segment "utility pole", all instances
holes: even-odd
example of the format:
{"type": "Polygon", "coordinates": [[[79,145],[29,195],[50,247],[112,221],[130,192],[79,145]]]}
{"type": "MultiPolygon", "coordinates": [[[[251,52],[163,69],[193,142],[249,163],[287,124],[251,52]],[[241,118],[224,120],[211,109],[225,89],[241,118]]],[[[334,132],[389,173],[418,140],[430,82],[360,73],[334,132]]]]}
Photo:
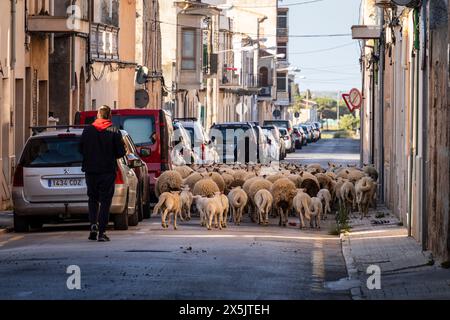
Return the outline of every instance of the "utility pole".
{"type": "Polygon", "coordinates": [[[340,91],[338,91],[337,98],[337,122],[336,122],[339,129],[340,110],[340,91]]]}

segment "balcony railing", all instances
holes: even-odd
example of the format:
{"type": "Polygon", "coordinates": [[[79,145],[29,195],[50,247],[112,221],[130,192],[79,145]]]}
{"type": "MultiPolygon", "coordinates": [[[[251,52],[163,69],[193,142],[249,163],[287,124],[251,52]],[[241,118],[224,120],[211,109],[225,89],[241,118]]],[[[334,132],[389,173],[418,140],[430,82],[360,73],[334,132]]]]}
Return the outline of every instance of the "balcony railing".
{"type": "Polygon", "coordinates": [[[236,72],[229,70],[225,70],[222,72],[222,76],[220,84],[222,86],[239,86],[239,75],[237,74],[234,73],[236,72]]]}

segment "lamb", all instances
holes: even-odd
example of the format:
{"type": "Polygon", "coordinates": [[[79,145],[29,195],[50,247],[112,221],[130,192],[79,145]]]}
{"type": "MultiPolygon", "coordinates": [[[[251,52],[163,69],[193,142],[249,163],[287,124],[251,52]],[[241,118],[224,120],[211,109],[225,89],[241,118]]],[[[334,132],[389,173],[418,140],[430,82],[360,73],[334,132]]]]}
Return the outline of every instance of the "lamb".
{"type": "Polygon", "coordinates": [[[248,173],[247,171],[239,169],[239,170],[234,171],[233,178],[234,178],[233,187],[239,186],[243,187],[242,186],[245,182],[246,181],[245,178],[248,173]]]}
{"type": "Polygon", "coordinates": [[[220,194],[219,197],[222,205],[221,222],[223,228],[227,228],[227,223],[229,208],[229,201],[227,196],[223,194],[220,194]]]}
{"type": "Polygon", "coordinates": [[[373,198],[372,189],[375,189],[373,180],[369,177],[364,177],[357,182],[355,187],[356,195],[356,200],[360,214],[361,214],[361,221],[368,213],[369,206],[373,198]]]}
{"type": "Polygon", "coordinates": [[[225,189],[224,193],[227,194],[228,194],[232,187],[234,180],[233,175],[230,174],[225,172],[226,173],[222,173],[222,177],[225,183],[225,189]]]}
{"type": "Polygon", "coordinates": [[[322,189],[318,192],[317,197],[318,198],[322,201],[323,215],[322,214],[323,219],[326,219],[328,213],[331,213],[330,203],[332,199],[332,197],[330,191],[327,189],[322,189]]]}
{"type": "Polygon", "coordinates": [[[316,197],[312,197],[311,199],[310,212],[310,227],[312,228],[316,228],[320,229],[320,225],[322,210],[323,212],[322,203],[320,199],[316,197]]]}
{"type": "Polygon", "coordinates": [[[155,192],[156,196],[159,197],[163,192],[180,191],[181,189],[181,185],[183,184],[183,180],[182,177],[179,172],[178,172],[174,170],[169,170],[162,173],[159,178],[156,179],[155,192]]]}
{"type": "Polygon", "coordinates": [[[254,199],[255,196],[257,192],[263,189],[270,191],[272,184],[271,182],[265,179],[261,178],[262,179],[255,180],[251,185],[249,188],[249,194],[248,194],[250,199],[254,199]]]}
{"type": "Polygon", "coordinates": [[[272,207],[273,199],[272,195],[269,191],[265,189],[261,189],[255,194],[254,198],[254,202],[256,207],[258,211],[258,223],[261,224],[265,224],[265,225],[269,224],[269,219],[268,214],[272,207]]]}
{"type": "Polygon", "coordinates": [[[311,212],[310,214],[311,197],[306,193],[306,189],[297,189],[297,193],[293,200],[293,203],[294,209],[297,214],[299,218],[300,225],[300,229],[305,227],[304,220],[304,215],[309,221],[311,212]]]}
{"type": "Polygon", "coordinates": [[[294,183],[287,178],[282,178],[274,182],[272,186],[271,191],[273,198],[273,206],[278,209],[278,213],[280,217],[279,225],[286,226],[288,221],[288,215],[289,211],[291,211],[293,203],[294,198],[297,193],[297,189],[294,183]]]}
{"type": "Polygon", "coordinates": [[[214,196],[210,198],[196,195],[194,198],[195,199],[197,208],[200,213],[200,217],[201,225],[206,226],[209,231],[212,227],[212,220],[215,219],[215,227],[221,230],[222,228],[222,214],[223,209],[222,204],[220,197],[220,193],[218,191],[214,196]]]}
{"type": "Polygon", "coordinates": [[[214,193],[220,192],[219,188],[215,182],[212,179],[208,178],[203,178],[195,184],[193,191],[193,194],[196,196],[212,197],[216,194],[214,193]]]}
{"type": "Polygon", "coordinates": [[[187,186],[182,186],[182,190],[180,196],[181,203],[182,207],[182,213],[184,212],[187,221],[191,220],[191,208],[193,201],[193,195],[190,191],[190,188],[187,186]]]}
{"type": "Polygon", "coordinates": [[[344,182],[340,190],[340,203],[346,211],[348,213],[352,212],[352,208],[355,208],[356,204],[356,195],[355,188],[352,182],[347,181],[345,182],[344,182]]]}
{"type": "Polygon", "coordinates": [[[330,190],[332,186],[332,178],[326,174],[322,173],[319,173],[315,175],[319,183],[321,189],[326,189],[330,190]]]}
{"type": "Polygon", "coordinates": [[[170,221],[171,215],[174,219],[174,230],[177,230],[177,218],[178,214],[182,220],[181,213],[181,208],[180,191],[173,191],[171,192],[165,192],[160,196],[157,204],[155,205],[152,216],[155,216],[162,211],[161,219],[163,228],[168,228],[170,221]],[[166,218],[168,218],[168,223],[166,223],[166,218]]]}
{"type": "Polygon", "coordinates": [[[248,199],[248,197],[244,190],[240,187],[236,187],[230,191],[228,195],[229,203],[229,204],[231,208],[233,220],[236,225],[240,225],[241,220],[243,211],[245,206],[246,206],[248,199]]]}

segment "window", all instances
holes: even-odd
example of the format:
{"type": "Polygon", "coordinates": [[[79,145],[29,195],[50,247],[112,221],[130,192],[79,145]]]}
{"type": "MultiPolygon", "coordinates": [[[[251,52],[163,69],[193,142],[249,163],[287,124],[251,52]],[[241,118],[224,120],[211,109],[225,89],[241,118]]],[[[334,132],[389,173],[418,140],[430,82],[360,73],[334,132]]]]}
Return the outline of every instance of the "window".
{"type": "Polygon", "coordinates": [[[286,75],[285,73],[277,73],[277,91],[285,91],[287,90],[286,75]]]}
{"type": "Polygon", "coordinates": [[[277,22],[277,27],[279,28],[286,29],[288,27],[287,18],[287,12],[280,12],[278,13],[277,22]]]}
{"type": "Polygon", "coordinates": [[[195,29],[189,28],[183,28],[182,31],[182,53],[181,70],[196,70],[196,38],[195,29]]]}
{"type": "Polygon", "coordinates": [[[35,138],[30,140],[25,148],[21,161],[21,165],[25,167],[36,167],[81,166],[82,162],[82,156],[79,149],[80,137],[47,137],[45,138],[35,138]]]}
{"type": "Polygon", "coordinates": [[[144,117],[138,116],[140,117],[122,117],[123,124],[122,128],[130,135],[134,142],[137,146],[150,145],[156,143],[152,139],[152,135],[156,133],[154,117],[144,117]]]}
{"type": "Polygon", "coordinates": [[[259,79],[259,85],[262,87],[268,87],[269,85],[269,72],[267,67],[262,67],[260,68],[259,79]]]}
{"type": "Polygon", "coordinates": [[[287,56],[288,52],[287,47],[287,43],[285,42],[278,42],[277,45],[277,54],[284,54],[284,57],[282,58],[278,58],[278,60],[287,60],[287,56]]]}

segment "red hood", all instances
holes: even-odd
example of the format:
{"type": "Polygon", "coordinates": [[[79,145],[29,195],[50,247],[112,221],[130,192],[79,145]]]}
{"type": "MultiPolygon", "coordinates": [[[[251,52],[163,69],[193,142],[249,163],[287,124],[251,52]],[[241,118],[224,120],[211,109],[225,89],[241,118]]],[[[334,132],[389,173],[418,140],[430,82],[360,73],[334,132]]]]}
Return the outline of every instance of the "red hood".
{"type": "Polygon", "coordinates": [[[100,132],[104,131],[108,128],[112,126],[112,121],[107,119],[97,119],[91,124],[100,132]]]}

